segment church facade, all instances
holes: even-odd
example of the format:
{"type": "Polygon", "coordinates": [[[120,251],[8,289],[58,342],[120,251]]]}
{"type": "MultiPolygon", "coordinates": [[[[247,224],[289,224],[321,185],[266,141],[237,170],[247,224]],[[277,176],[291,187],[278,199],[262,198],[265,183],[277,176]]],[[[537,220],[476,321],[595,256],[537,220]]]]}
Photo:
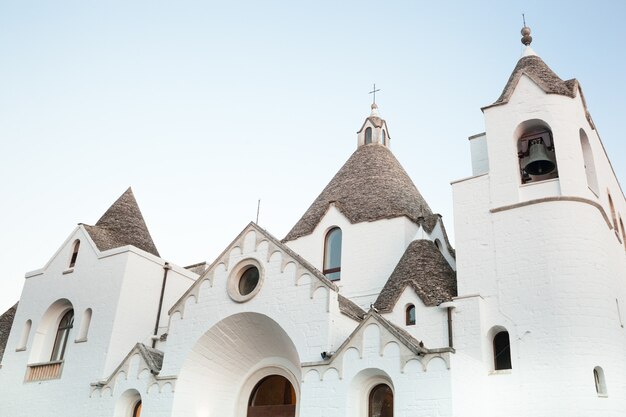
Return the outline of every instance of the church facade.
{"type": "Polygon", "coordinates": [[[578,80],[561,80],[530,47],[530,30],[524,27],[522,41],[526,47],[499,99],[484,108],[485,132],[470,137],[472,176],[452,182],[456,249],[451,246],[441,216],[432,210],[392,153],[390,132],[375,103],[357,133],[357,148],[283,240],[250,222],[212,263],[180,267],[161,259],[130,188],[93,225],[79,224],[42,269],[27,273],[20,302],[0,318],[0,416],[202,417],[357,417],[620,416],[626,413],[626,235],[626,201],[587,107],[578,80]]]}

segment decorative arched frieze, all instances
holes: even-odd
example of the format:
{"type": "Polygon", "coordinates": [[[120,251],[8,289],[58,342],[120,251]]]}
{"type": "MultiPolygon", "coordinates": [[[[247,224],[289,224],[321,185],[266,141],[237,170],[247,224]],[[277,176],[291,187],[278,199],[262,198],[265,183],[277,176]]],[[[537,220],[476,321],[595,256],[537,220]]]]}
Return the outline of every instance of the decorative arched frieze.
{"type": "Polygon", "coordinates": [[[450,355],[454,350],[448,347],[433,349],[425,348],[422,343],[414,339],[407,333],[397,327],[372,310],[370,310],[363,320],[341,346],[325,360],[317,362],[301,364],[307,373],[311,370],[317,370],[322,381],[327,370],[332,368],[336,370],[342,380],[345,364],[363,360],[366,365],[372,358],[368,356],[372,354],[374,350],[377,357],[384,358],[397,356],[399,360],[399,368],[403,374],[407,364],[413,361],[418,362],[422,371],[426,373],[429,362],[436,358],[441,358],[450,369],[450,355]],[[371,344],[369,350],[364,340],[368,337],[375,337],[379,340],[370,340],[371,344]],[[394,345],[398,348],[387,348],[388,345],[394,345]],[[376,336],[372,333],[376,328],[376,336]]]}
{"type": "Polygon", "coordinates": [[[91,391],[90,396],[104,396],[106,392],[110,391],[112,395],[115,390],[116,385],[124,383],[128,381],[144,381],[146,393],[150,393],[154,384],[158,385],[158,391],[161,392],[162,388],[165,384],[170,384],[174,392],[176,380],[175,376],[159,376],[162,359],[162,353],[155,349],[151,349],[138,342],[106,380],[95,382],[91,384],[91,391]]]}
{"type": "Polygon", "coordinates": [[[256,259],[259,263],[265,258],[268,264],[274,257],[276,253],[280,253],[281,269],[282,274],[290,263],[295,264],[295,277],[293,281],[294,286],[299,285],[300,278],[304,275],[310,276],[310,298],[312,299],[318,288],[325,287],[329,290],[338,291],[337,286],[331,282],[305,260],[286,246],[253,223],[250,223],[218,257],[196,281],[169,310],[170,316],[179,311],[183,319],[188,297],[194,295],[197,303],[200,302],[199,295],[199,286],[208,279],[212,288],[215,284],[215,280],[223,276],[228,277],[236,265],[240,263],[244,256],[256,259]]]}

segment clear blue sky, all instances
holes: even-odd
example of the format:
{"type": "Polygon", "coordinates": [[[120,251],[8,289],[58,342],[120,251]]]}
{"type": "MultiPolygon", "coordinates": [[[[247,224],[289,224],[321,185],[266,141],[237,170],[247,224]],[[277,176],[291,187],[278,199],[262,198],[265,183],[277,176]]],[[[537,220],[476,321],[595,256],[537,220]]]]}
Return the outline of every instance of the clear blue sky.
{"type": "Polygon", "coordinates": [[[0,281],[0,311],[18,300],[25,272],[42,267],[79,222],[92,224],[129,185],[133,188],[157,246],[165,260],[182,265],[213,259],[256,214],[257,199],[262,198],[260,224],[281,239],[356,147],[356,131],[369,111],[371,83],[381,88],[377,101],[390,129],[393,150],[432,208],[443,215],[449,231],[453,229],[450,181],[470,175],[468,136],[484,131],[481,107],[496,100],[521,53],[521,12],[525,12],[534,37],[533,48],[562,79],[577,78],[583,87],[588,105],[622,185],[626,180],[626,106],[625,1],[493,1],[489,2],[353,1],[278,2],[140,1],[19,1],[0,2],[0,257],[4,269],[0,281]]]}

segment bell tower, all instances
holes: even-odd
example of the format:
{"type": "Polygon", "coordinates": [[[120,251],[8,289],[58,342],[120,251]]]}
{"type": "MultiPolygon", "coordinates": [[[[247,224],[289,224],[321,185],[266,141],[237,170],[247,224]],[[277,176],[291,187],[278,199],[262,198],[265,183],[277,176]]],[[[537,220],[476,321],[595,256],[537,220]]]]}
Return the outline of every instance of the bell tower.
{"type": "Polygon", "coordinates": [[[483,109],[486,132],[470,137],[473,176],[453,182],[458,294],[455,306],[459,312],[474,310],[480,317],[480,324],[470,331],[479,336],[471,341],[476,359],[482,362],[486,377],[472,382],[484,387],[485,401],[497,405],[501,415],[563,415],[607,415],[619,409],[619,401],[612,401],[611,388],[600,383],[601,375],[613,375],[612,385],[617,390],[626,385],[626,358],[611,352],[623,352],[626,346],[621,314],[626,304],[626,268],[625,245],[618,233],[620,213],[626,213],[626,202],[589,112],[579,83],[576,79],[562,80],[531,48],[530,28],[524,26],[522,33],[523,52],[498,99],[483,109]],[[497,335],[508,335],[504,348],[510,352],[511,362],[503,373],[497,365],[497,335]],[[505,402],[507,386],[525,387],[523,395],[505,402]],[[547,392],[563,392],[557,403],[547,392]],[[598,401],[603,401],[603,411],[598,413],[598,401]],[[619,196],[620,203],[615,203],[613,196],[619,196]]]}

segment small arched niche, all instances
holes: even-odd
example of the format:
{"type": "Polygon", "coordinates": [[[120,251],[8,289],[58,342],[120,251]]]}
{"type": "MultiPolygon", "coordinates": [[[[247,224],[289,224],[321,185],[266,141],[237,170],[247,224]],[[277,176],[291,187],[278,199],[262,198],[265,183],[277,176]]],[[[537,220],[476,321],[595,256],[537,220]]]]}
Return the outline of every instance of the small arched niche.
{"type": "Polygon", "coordinates": [[[32,324],[32,322],[29,318],[25,323],[20,338],[19,344],[16,350],[19,351],[23,351],[27,349],[27,346],[30,333],[32,324]]]}
{"type": "Polygon", "coordinates": [[[607,397],[608,395],[605,377],[602,367],[596,366],[593,370],[594,381],[596,392],[599,397],[607,397]]]}
{"type": "Polygon", "coordinates": [[[92,309],[88,307],[83,313],[77,338],[76,338],[75,342],[79,343],[82,342],[86,342],[92,317],[92,309]]]}
{"type": "Polygon", "coordinates": [[[613,227],[615,231],[616,236],[621,240],[619,234],[619,230],[617,216],[615,209],[615,207],[610,192],[607,192],[607,196],[611,215],[613,224],[613,227]]]}
{"type": "Polygon", "coordinates": [[[595,163],[592,150],[589,141],[588,137],[584,130],[580,128],[580,140],[583,157],[585,171],[588,187],[597,195],[599,195],[599,190],[596,170],[595,163]]]}
{"type": "Polygon", "coordinates": [[[533,119],[522,123],[516,128],[515,132],[520,180],[522,184],[534,183],[551,179],[558,178],[558,168],[552,131],[546,122],[538,119],[533,119]]]}

